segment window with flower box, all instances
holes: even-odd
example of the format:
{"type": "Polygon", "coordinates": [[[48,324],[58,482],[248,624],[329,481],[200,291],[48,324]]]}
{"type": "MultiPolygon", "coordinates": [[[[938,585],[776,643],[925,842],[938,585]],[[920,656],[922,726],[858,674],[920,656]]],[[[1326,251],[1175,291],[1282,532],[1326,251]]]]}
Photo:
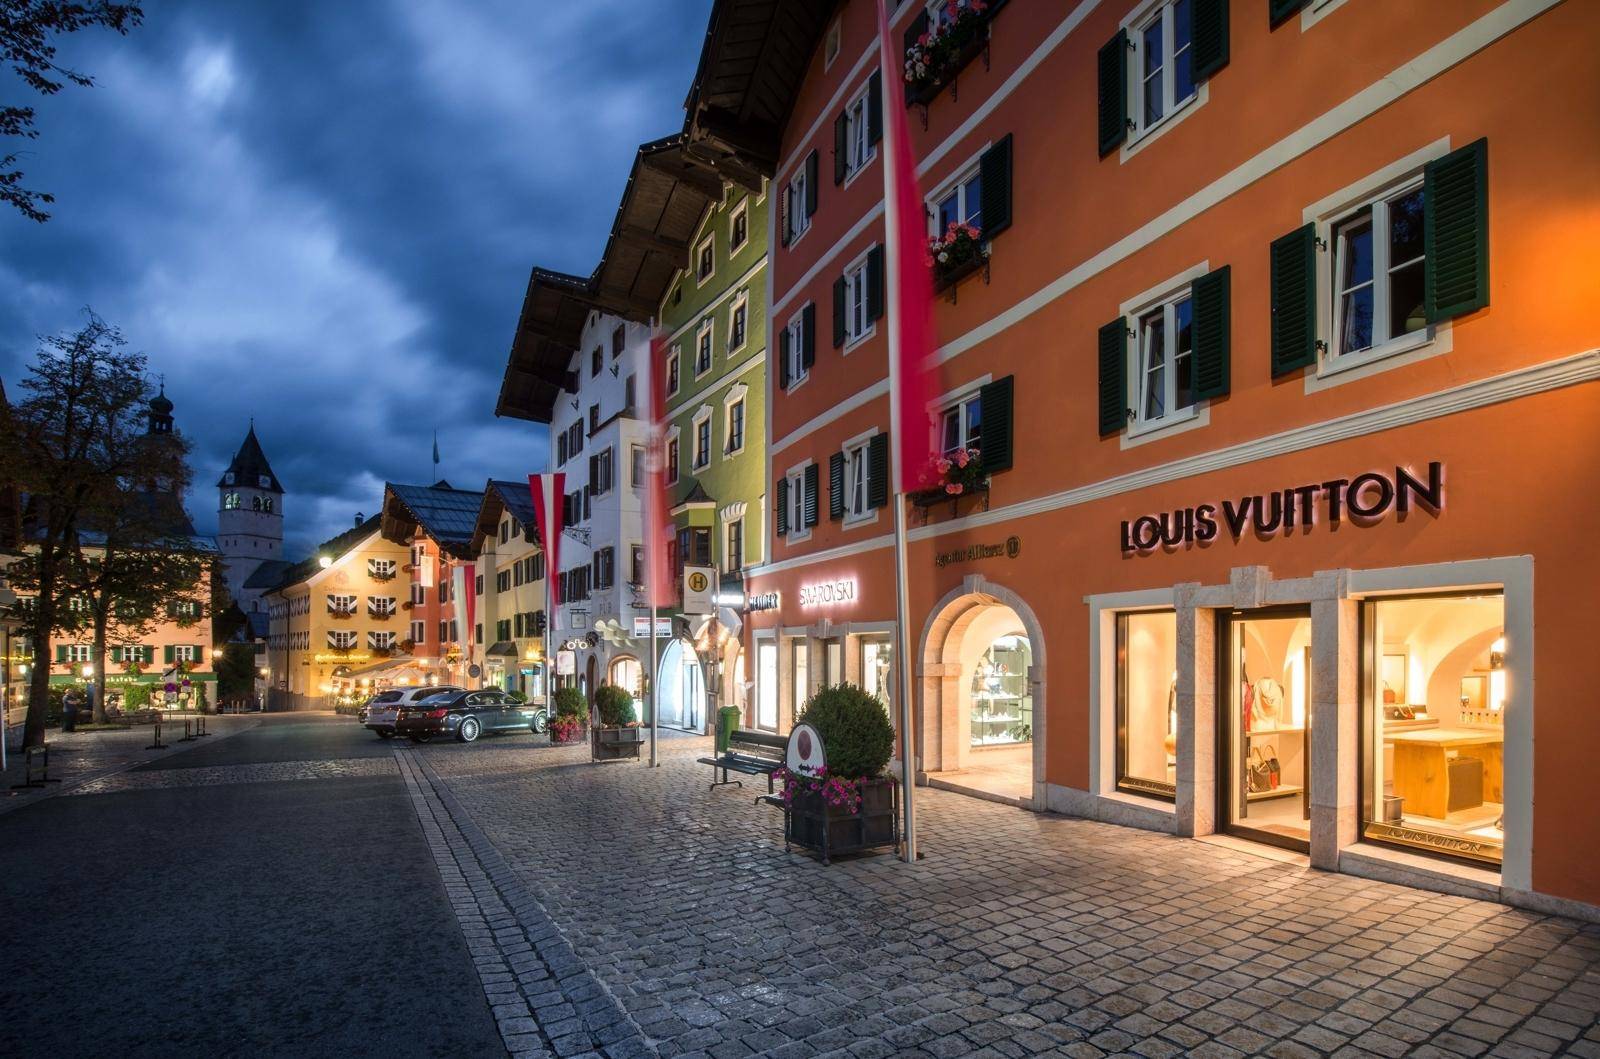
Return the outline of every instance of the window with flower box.
{"type": "Polygon", "coordinates": [[[354,630],[330,630],[327,634],[327,645],[331,648],[338,650],[349,650],[355,647],[359,634],[354,630]]]}
{"type": "Polygon", "coordinates": [[[927,263],[933,271],[936,289],[943,290],[983,267],[988,261],[992,240],[1012,224],[1012,136],[1008,134],[992,144],[928,197],[929,239],[927,263]]]}
{"type": "Polygon", "coordinates": [[[965,66],[986,49],[989,35],[988,21],[1006,0],[926,0],[924,7],[910,23],[905,33],[903,62],[905,101],[909,104],[929,104],[944,87],[953,81],[965,66]]]}
{"type": "Polygon", "coordinates": [[[329,613],[337,617],[347,617],[353,615],[356,608],[357,596],[353,594],[327,594],[327,606],[329,613]]]}
{"type": "Polygon", "coordinates": [[[394,578],[398,563],[392,559],[369,559],[367,563],[369,578],[382,581],[394,578]]]}
{"type": "Polygon", "coordinates": [[[369,631],[367,635],[368,647],[374,650],[387,651],[392,649],[395,644],[395,633],[391,631],[369,631]]]}

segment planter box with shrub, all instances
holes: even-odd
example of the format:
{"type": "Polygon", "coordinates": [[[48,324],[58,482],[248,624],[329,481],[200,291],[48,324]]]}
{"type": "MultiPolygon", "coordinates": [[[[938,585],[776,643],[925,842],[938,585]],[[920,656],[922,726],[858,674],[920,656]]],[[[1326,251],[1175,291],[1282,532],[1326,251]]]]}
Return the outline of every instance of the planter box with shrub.
{"type": "Polygon", "coordinates": [[[819,689],[795,723],[810,725],[820,735],[826,764],[812,776],[781,769],[773,776],[782,783],[782,793],[775,799],[785,807],[785,845],[817,851],[826,865],[834,855],[898,846],[898,784],[883,772],[893,751],[894,733],[884,703],[857,686],[843,684],[819,689]]]}
{"type": "Polygon", "coordinates": [[[595,706],[601,722],[591,731],[591,761],[638,759],[643,741],[643,731],[639,726],[634,712],[632,697],[626,690],[606,683],[595,690],[595,706]]]}

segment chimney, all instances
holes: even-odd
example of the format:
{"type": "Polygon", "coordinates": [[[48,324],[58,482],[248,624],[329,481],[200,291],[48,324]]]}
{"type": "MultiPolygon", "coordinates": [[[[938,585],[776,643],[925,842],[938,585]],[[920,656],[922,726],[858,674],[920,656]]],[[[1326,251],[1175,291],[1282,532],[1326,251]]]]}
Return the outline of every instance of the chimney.
{"type": "Polygon", "coordinates": [[[355,515],[354,520],[354,527],[359,528],[364,521],[364,514],[358,511],[355,515]]]}

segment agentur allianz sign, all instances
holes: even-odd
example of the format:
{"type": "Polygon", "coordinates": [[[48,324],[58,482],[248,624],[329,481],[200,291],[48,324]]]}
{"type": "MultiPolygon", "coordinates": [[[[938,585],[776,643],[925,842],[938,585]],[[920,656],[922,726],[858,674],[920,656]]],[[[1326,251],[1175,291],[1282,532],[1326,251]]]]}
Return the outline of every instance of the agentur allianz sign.
{"type": "Polygon", "coordinates": [[[820,583],[802,586],[799,591],[799,602],[801,607],[811,607],[850,602],[854,602],[857,597],[857,581],[852,578],[842,578],[820,583]]]}
{"type": "Polygon", "coordinates": [[[1416,507],[1436,516],[1444,506],[1444,475],[1441,461],[1429,462],[1425,476],[1419,477],[1404,467],[1396,467],[1393,473],[1369,472],[1350,477],[1287,487],[1269,492],[1144,515],[1120,524],[1120,548],[1125,555],[1148,554],[1162,548],[1170,549],[1209,544],[1225,532],[1236,542],[1248,532],[1262,539],[1308,531],[1320,523],[1335,525],[1346,520],[1358,526],[1372,526],[1393,512],[1403,519],[1416,507]]]}

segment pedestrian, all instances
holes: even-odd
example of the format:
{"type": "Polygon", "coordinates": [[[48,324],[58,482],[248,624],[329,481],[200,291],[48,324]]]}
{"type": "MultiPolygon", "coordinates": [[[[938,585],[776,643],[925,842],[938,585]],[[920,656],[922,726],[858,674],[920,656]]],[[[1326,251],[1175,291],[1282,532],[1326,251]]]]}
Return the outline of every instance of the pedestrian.
{"type": "Polygon", "coordinates": [[[84,705],[85,701],[83,694],[75,687],[68,690],[63,697],[63,713],[62,732],[67,733],[74,731],[79,713],[84,705]]]}

